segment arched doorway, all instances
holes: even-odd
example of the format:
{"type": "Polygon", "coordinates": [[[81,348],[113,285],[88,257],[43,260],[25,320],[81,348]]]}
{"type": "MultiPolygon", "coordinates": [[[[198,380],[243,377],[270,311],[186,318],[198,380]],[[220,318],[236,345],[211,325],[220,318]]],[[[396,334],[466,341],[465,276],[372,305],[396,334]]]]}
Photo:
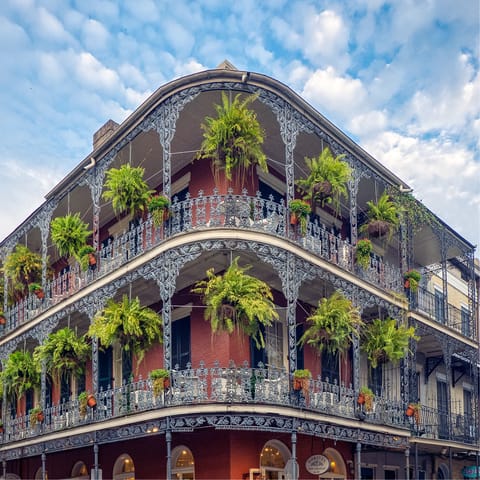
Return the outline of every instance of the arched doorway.
{"type": "Polygon", "coordinates": [[[172,452],[172,479],[179,480],[194,480],[195,476],[195,466],[194,459],[193,455],[191,451],[188,447],[182,445],[174,448],[172,452]]]}
{"type": "Polygon", "coordinates": [[[135,480],[135,470],[134,463],[132,459],[128,454],[124,453],[125,454],[120,455],[115,462],[113,470],[113,477],[112,475],[113,480],[135,480]]]}
{"type": "Polygon", "coordinates": [[[345,462],[342,456],[336,449],[332,448],[328,448],[324,450],[323,455],[329,459],[330,465],[329,470],[323,474],[319,475],[319,478],[328,479],[347,479],[347,472],[345,462]]]}
{"type": "Polygon", "coordinates": [[[446,480],[450,479],[449,470],[447,466],[447,465],[442,463],[438,465],[437,478],[439,480],[446,480]]]}
{"type": "Polygon", "coordinates": [[[73,479],[80,480],[80,479],[84,480],[84,479],[88,480],[89,476],[88,468],[87,467],[84,461],[77,461],[74,465],[71,472],[71,479],[73,479]]]}
{"type": "Polygon", "coordinates": [[[271,440],[266,443],[261,452],[260,457],[260,468],[262,477],[260,478],[267,480],[281,480],[286,478],[285,474],[285,470],[287,463],[291,456],[290,450],[281,442],[277,440],[271,440]]]}

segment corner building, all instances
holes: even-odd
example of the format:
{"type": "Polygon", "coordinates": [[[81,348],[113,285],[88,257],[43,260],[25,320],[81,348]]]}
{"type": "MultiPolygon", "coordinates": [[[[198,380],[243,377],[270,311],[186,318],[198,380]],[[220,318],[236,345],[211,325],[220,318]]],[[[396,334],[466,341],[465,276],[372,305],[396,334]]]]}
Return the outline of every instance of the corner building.
{"type": "Polygon", "coordinates": [[[41,255],[43,300],[31,293],[9,300],[10,279],[4,276],[4,325],[0,327],[0,358],[3,370],[14,351],[34,351],[52,333],[68,326],[82,335],[110,299],[120,300],[124,294],[162,314],[164,340],[148,349],[142,362],[117,344],[104,349],[94,337],[84,373],[57,380],[42,367],[39,385],[12,399],[3,391],[0,457],[4,478],[221,479],[427,479],[472,478],[479,469],[479,358],[478,309],[479,269],[474,260],[475,247],[416,201],[415,207],[433,221],[413,224],[403,220],[388,241],[371,238],[373,250],[364,269],[355,261],[357,241],[365,235],[359,232],[367,217],[368,201],[376,201],[385,191],[403,194],[409,187],[289,88],[272,78],[258,73],[239,71],[226,61],[217,68],[189,75],[163,85],[120,125],[110,120],[94,136],[93,151],[47,195],[44,203],[0,243],[1,265],[20,244],[41,255]],[[365,324],[376,318],[393,318],[416,328],[405,355],[398,362],[382,361],[373,369],[357,335],[342,356],[297,343],[308,327],[306,319],[321,300],[338,291],[358,309],[365,324]],[[262,330],[266,345],[260,349],[242,332],[212,334],[201,296],[191,291],[211,267],[216,274],[224,272],[236,256],[240,266],[252,265],[249,274],[269,284],[278,318],[262,330]],[[222,100],[222,91],[229,96],[255,94],[258,98],[249,104],[264,131],[268,172],[252,167],[241,184],[213,175],[210,160],[197,157],[203,138],[202,125],[222,100]],[[308,174],[305,158],[317,157],[327,146],[335,156],[342,155],[353,171],[337,215],[328,203],[314,205],[304,233],[290,223],[289,202],[299,195],[296,182],[308,174]],[[119,218],[102,196],[107,171],[127,163],[144,168],[147,185],[171,200],[169,217],[155,226],[150,215],[119,218]],[[88,223],[97,260],[96,267],[84,270],[72,259],[66,262],[51,243],[50,220],[76,211],[88,223]],[[154,396],[149,371],[160,367],[169,371],[170,385],[154,396]],[[292,388],[293,372],[302,368],[313,373],[308,386],[300,394],[292,388]],[[78,396],[83,389],[96,395],[97,405],[80,416],[78,396]],[[415,294],[405,288],[404,273],[413,268],[422,274],[415,294]],[[363,384],[375,392],[372,406],[367,410],[356,399],[363,384]],[[29,410],[38,405],[44,412],[43,420],[33,424],[29,410]],[[419,404],[420,414],[414,418],[405,414],[410,401],[419,404]]]}

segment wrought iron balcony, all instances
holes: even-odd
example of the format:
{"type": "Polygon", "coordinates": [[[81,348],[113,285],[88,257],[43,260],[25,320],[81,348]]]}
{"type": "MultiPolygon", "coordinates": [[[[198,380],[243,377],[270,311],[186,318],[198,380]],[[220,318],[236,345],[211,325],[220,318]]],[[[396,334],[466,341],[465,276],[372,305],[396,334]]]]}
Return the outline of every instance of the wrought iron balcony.
{"type": "Polygon", "coordinates": [[[251,368],[246,365],[237,366],[232,363],[227,367],[222,367],[217,363],[211,368],[207,368],[201,363],[199,369],[173,370],[170,375],[170,385],[156,395],[151,379],[143,379],[99,392],[96,397],[96,407],[88,408],[82,412],[77,398],[45,408],[43,421],[32,421],[29,414],[11,418],[7,416],[4,422],[3,442],[7,443],[89,424],[93,424],[120,417],[132,415],[132,423],[136,413],[189,405],[193,409],[195,405],[215,404],[222,405],[242,405],[247,411],[252,406],[271,405],[302,410],[308,412],[328,415],[331,422],[335,422],[335,417],[408,429],[404,404],[398,399],[376,396],[371,411],[366,411],[357,404],[357,396],[352,388],[320,379],[312,379],[304,390],[294,390],[292,379],[285,370],[263,367],[251,368]]]}
{"type": "Polygon", "coordinates": [[[172,204],[169,219],[161,226],[155,226],[151,217],[133,222],[129,230],[104,243],[98,253],[95,269],[82,270],[78,264],[69,267],[68,271],[59,274],[47,282],[45,289],[45,299],[39,300],[33,293],[6,310],[5,314],[7,321],[2,333],[6,334],[100,278],[115,270],[174,236],[196,231],[219,228],[252,230],[281,237],[333,264],[385,290],[399,292],[403,290],[400,268],[386,263],[379,257],[372,254],[369,267],[365,269],[359,268],[354,261],[354,249],[351,244],[320,223],[317,217],[308,222],[306,233],[302,235],[299,229],[287,223],[288,211],[282,200],[279,204],[274,202],[272,197],[264,200],[259,193],[255,196],[241,195],[220,195],[216,192],[212,195],[204,195],[201,190],[198,197],[179,201],[175,198],[172,204]]]}
{"type": "Polygon", "coordinates": [[[421,406],[418,415],[409,418],[412,435],[425,438],[454,441],[467,444],[476,444],[479,440],[478,424],[473,415],[468,415],[455,413],[427,406],[421,406]]]}

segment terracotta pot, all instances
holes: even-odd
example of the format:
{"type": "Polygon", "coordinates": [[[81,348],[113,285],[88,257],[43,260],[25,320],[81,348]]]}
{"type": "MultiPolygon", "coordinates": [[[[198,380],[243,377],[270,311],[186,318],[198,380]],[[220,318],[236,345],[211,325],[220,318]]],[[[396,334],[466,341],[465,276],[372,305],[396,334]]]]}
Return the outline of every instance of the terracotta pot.
{"type": "Polygon", "coordinates": [[[296,391],[298,391],[302,389],[302,380],[300,379],[294,378],[293,383],[293,389],[296,391]]]}
{"type": "Polygon", "coordinates": [[[92,266],[96,265],[97,261],[96,260],[95,254],[91,253],[87,254],[89,255],[89,265],[92,266]]]}
{"type": "Polygon", "coordinates": [[[44,420],[44,413],[42,412],[38,412],[36,416],[37,416],[37,421],[39,422],[43,422],[44,420]]]}
{"type": "Polygon", "coordinates": [[[365,395],[362,393],[361,393],[358,395],[357,402],[359,405],[363,405],[365,402],[365,395]]]}
{"type": "Polygon", "coordinates": [[[44,289],[39,289],[41,290],[36,290],[34,293],[38,299],[43,299],[45,295],[44,291],[42,290],[44,289]]]}
{"type": "Polygon", "coordinates": [[[298,218],[296,214],[292,213],[290,216],[290,224],[293,225],[297,225],[298,223],[298,218]]]}
{"type": "Polygon", "coordinates": [[[411,406],[409,405],[406,410],[405,414],[409,417],[413,416],[415,412],[415,409],[411,406]]]}
{"type": "Polygon", "coordinates": [[[87,399],[87,405],[91,408],[95,407],[97,404],[97,403],[96,399],[94,395],[90,394],[87,399]]]}
{"type": "Polygon", "coordinates": [[[3,315],[1,316],[0,317],[0,325],[5,325],[6,323],[6,319],[3,315]]]}
{"type": "Polygon", "coordinates": [[[409,287],[410,289],[410,280],[408,279],[406,279],[404,283],[404,287],[408,289],[409,287]]]}

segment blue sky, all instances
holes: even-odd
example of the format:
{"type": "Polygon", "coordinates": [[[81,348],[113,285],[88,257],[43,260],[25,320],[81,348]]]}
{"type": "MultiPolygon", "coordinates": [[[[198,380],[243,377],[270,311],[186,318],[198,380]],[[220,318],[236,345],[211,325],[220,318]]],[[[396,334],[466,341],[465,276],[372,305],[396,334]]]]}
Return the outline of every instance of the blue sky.
{"type": "Polygon", "coordinates": [[[110,118],[120,123],[160,85],[182,75],[215,67],[227,58],[239,69],[264,73],[286,83],[370,153],[414,188],[414,195],[471,242],[480,246],[480,140],[479,0],[324,0],[245,0],[234,2],[219,0],[124,0],[1,0],[0,5],[0,201],[1,205],[0,240],[40,205],[45,194],[92,150],[92,134],[110,118]]]}

